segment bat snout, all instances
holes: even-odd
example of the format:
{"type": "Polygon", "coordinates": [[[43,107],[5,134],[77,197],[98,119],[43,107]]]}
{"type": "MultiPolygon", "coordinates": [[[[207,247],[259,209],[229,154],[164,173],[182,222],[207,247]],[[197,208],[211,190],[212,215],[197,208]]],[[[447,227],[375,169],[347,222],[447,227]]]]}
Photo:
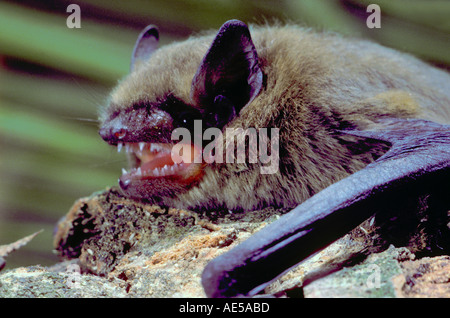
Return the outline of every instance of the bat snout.
{"type": "Polygon", "coordinates": [[[128,127],[124,126],[121,122],[115,119],[113,120],[105,123],[101,126],[99,130],[99,134],[103,140],[109,143],[109,144],[116,145],[128,135],[128,127]]]}
{"type": "Polygon", "coordinates": [[[154,108],[150,110],[146,108],[142,108],[138,109],[133,109],[130,111],[123,111],[115,114],[103,122],[99,130],[99,135],[108,143],[115,146],[121,143],[156,142],[161,143],[166,143],[171,141],[171,134],[174,128],[173,125],[173,119],[168,113],[162,110],[154,108]]]}

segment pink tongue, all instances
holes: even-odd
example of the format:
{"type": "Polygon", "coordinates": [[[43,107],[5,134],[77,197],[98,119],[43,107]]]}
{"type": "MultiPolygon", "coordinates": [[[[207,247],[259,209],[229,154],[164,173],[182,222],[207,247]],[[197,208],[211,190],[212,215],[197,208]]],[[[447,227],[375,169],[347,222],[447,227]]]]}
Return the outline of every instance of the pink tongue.
{"type": "Polygon", "coordinates": [[[141,169],[147,171],[151,171],[155,169],[156,168],[161,168],[165,166],[166,165],[170,165],[168,166],[174,165],[174,163],[171,157],[171,153],[169,152],[162,152],[164,153],[160,153],[153,158],[152,160],[141,165],[141,169]]]}
{"type": "MultiPolygon", "coordinates": [[[[149,176],[155,176],[154,170],[157,168],[158,170],[163,168],[166,166],[171,167],[177,164],[183,163],[183,165],[177,165],[176,170],[171,170],[172,172],[168,174],[183,174],[185,169],[192,163],[194,159],[201,151],[192,145],[188,145],[184,144],[183,147],[189,147],[191,151],[187,151],[182,155],[177,154],[177,151],[163,151],[158,153],[148,161],[142,161],[140,167],[142,172],[149,176]]],[[[157,176],[161,176],[161,172],[159,172],[155,175],[157,176]]],[[[162,174],[166,175],[167,171],[162,174]]],[[[187,148],[181,148],[184,150],[187,148]]]]}

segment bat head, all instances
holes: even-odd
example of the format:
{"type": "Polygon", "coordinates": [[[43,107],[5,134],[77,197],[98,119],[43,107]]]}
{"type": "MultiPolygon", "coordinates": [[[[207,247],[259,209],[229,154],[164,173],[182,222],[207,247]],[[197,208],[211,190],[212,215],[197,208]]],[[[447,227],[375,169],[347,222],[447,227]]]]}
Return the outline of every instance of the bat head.
{"type": "Polygon", "coordinates": [[[240,21],[232,20],[225,23],[214,37],[204,37],[158,48],[158,31],[156,27],[149,26],[141,32],[135,45],[131,61],[131,72],[112,93],[109,103],[101,115],[100,135],[107,143],[127,151],[131,167],[129,171],[124,170],[118,184],[126,194],[132,197],[143,198],[171,196],[186,190],[202,178],[205,163],[196,159],[202,152],[202,144],[183,140],[183,150],[177,154],[172,151],[175,143],[172,139],[172,133],[178,129],[187,129],[194,137],[209,127],[221,129],[239,115],[240,110],[257,96],[263,85],[263,74],[259,66],[258,57],[247,26],[240,21]],[[195,131],[195,123],[202,122],[201,131],[195,131]]]}

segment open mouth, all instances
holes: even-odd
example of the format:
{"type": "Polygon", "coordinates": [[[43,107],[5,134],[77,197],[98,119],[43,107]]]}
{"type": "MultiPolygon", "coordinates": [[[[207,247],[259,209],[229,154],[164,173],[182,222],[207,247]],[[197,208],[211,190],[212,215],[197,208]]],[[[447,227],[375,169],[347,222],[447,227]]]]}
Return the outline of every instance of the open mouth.
{"type": "Polygon", "coordinates": [[[174,144],[137,142],[139,143],[118,143],[117,148],[119,153],[124,149],[130,158],[132,167],[130,170],[122,169],[122,177],[120,178],[124,185],[128,184],[132,181],[138,179],[145,179],[169,177],[175,178],[186,179],[197,176],[200,169],[193,169],[192,166],[196,166],[194,159],[201,154],[201,150],[193,145],[184,145],[180,154],[173,151],[174,144]]]}

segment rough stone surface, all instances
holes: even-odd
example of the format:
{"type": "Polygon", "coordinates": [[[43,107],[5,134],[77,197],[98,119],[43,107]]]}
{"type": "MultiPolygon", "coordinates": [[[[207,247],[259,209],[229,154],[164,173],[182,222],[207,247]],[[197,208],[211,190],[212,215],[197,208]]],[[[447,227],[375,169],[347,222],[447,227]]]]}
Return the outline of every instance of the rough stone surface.
{"type": "Polygon", "coordinates": [[[60,298],[103,297],[126,297],[127,293],[125,288],[120,288],[120,283],[108,280],[102,277],[85,274],[81,275],[75,262],[65,262],[58,265],[59,268],[52,268],[37,266],[22,267],[7,271],[0,275],[0,296],[4,298],[10,297],[43,298],[60,298]]]}
{"type": "Polygon", "coordinates": [[[243,241],[260,228],[277,218],[283,212],[270,209],[248,213],[232,213],[228,211],[210,211],[204,215],[182,210],[161,207],[133,201],[123,197],[115,190],[111,190],[78,200],[58,227],[55,237],[55,248],[63,259],[77,258],[82,272],[103,276],[110,280],[118,279],[122,281],[129,296],[136,297],[205,297],[200,280],[202,271],[209,261],[243,241]]]}
{"type": "Polygon", "coordinates": [[[315,281],[304,287],[304,296],[313,298],[322,297],[346,298],[351,297],[396,297],[396,291],[397,285],[391,280],[398,275],[402,275],[402,269],[399,262],[404,259],[409,259],[415,257],[405,248],[396,249],[392,247],[384,252],[370,255],[365,261],[352,267],[346,268],[315,281]]]}
{"type": "MultiPolygon", "coordinates": [[[[270,208],[248,213],[233,213],[229,211],[211,211],[200,213],[156,206],[130,200],[121,196],[117,190],[111,189],[78,200],[58,227],[54,242],[56,250],[61,257],[61,262],[51,267],[34,266],[10,270],[0,273],[0,297],[205,297],[200,281],[201,273],[209,261],[232,248],[287,211],[270,208]]],[[[384,249],[373,244],[378,235],[373,219],[369,219],[360,226],[319,253],[303,262],[266,288],[265,293],[275,297],[450,297],[450,256],[440,256],[415,260],[414,254],[405,248],[390,248],[380,253],[384,249]]]]}
{"type": "Polygon", "coordinates": [[[396,296],[399,297],[422,297],[425,295],[428,297],[446,297],[446,298],[450,297],[450,256],[440,256],[438,257],[425,257],[416,261],[409,261],[401,263],[402,273],[400,276],[395,278],[396,296]]]}

